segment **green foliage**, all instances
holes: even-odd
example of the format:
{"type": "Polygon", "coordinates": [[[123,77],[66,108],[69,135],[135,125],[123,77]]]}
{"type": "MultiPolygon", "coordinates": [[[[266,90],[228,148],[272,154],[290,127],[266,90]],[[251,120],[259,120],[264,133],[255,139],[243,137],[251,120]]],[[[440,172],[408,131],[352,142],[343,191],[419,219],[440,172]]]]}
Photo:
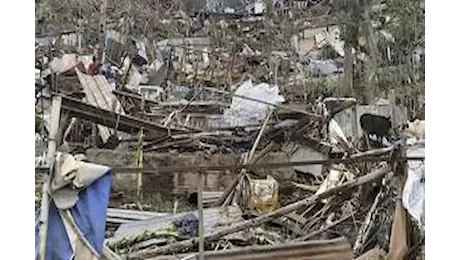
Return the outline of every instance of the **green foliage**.
{"type": "Polygon", "coordinates": [[[35,3],[35,21],[37,22],[42,21],[51,20],[54,18],[54,14],[52,8],[47,0],[43,0],[35,3]]]}
{"type": "Polygon", "coordinates": [[[389,25],[389,29],[395,40],[395,44],[401,52],[403,54],[407,55],[417,46],[423,42],[425,31],[425,23],[424,14],[421,9],[419,1],[411,0],[395,0],[390,3],[389,13],[392,19],[389,25]]]}
{"type": "Polygon", "coordinates": [[[77,28],[82,20],[89,24],[97,25],[99,23],[100,15],[98,8],[98,1],[86,0],[69,0],[65,1],[51,0],[42,0],[35,3],[35,14],[36,24],[41,23],[45,25],[51,24],[61,29],[73,29],[77,28]]]}
{"type": "MultiPolygon", "coordinates": [[[[416,0],[392,0],[387,2],[388,8],[385,10],[370,14],[373,21],[381,21],[380,26],[374,30],[374,35],[377,42],[377,57],[374,57],[380,69],[378,87],[372,91],[379,92],[385,90],[388,86],[394,87],[408,82],[407,78],[415,78],[415,74],[412,70],[412,63],[411,56],[416,47],[423,46],[424,42],[424,13],[420,6],[420,2],[416,0]],[[395,42],[383,37],[378,32],[380,29],[390,33],[395,42]],[[391,61],[387,58],[389,53],[387,47],[390,47],[391,53],[391,61]],[[395,75],[395,65],[401,66],[396,71],[400,74],[395,75]]],[[[346,6],[347,22],[342,31],[342,37],[345,43],[359,50],[357,40],[359,36],[363,36],[364,20],[363,14],[366,4],[361,1],[350,0],[346,6]]],[[[355,70],[354,78],[353,82],[354,94],[357,98],[363,97],[363,92],[368,90],[369,85],[366,81],[369,71],[359,71],[358,66],[355,70]]],[[[361,48],[367,55],[371,55],[366,48],[361,48]]]]}

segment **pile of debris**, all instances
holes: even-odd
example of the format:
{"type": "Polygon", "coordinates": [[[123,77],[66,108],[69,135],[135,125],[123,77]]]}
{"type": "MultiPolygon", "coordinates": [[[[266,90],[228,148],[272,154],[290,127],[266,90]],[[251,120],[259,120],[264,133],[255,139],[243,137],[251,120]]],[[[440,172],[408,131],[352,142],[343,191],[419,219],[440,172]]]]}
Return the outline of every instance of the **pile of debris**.
{"type": "MultiPolygon", "coordinates": [[[[42,232],[38,243],[41,255],[68,254],[71,247],[75,255],[91,254],[109,259],[351,259],[373,255],[386,255],[389,260],[420,255],[424,244],[424,119],[410,122],[407,108],[397,104],[394,91],[390,91],[386,100],[360,106],[358,100],[304,87],[316,80],[338,81],[337,75],[343,73],[344,42],[335,18],[312,25],[312,21],[297,20],[301,33],[285,33],[285,27],[265,17],[266,7],[259,0],[250,7],[211,5],[206,1],[206,8],[214,10],[208,15],[193,16],[180,11],[156,25],[160,39],[139,39],[109,28],[105,32],[105,53],[102,60],[93,55],[76,55],[91,48],[79,34],[79,45],[61,49],[66,51],[63,55],[51,50],[62,45],[78,45],[67,36],[47,42],[60,42],[48,52],[36,52],[36,171],[51,173],[45,181],[42,197],[36,196],[36,206],[48,214],[37,214],[37,225],[58,226],[57,231],[47,236],[42,232]],[[65,252],[48,246],[73,226],[72,238],[65,252]],[[174,200],[173,208],[159,212],[162,199],[152,200],[153,194],[174,200]],[[88,252],[75,252],[81,250],[75,244],[79,238],[88,252]],[[92,231],[106,234],[106,237],[91,236],[92,231]],[[98,206],[87,198],[98,197],[98,206]]],[[[284,11],[283,1],[276,1],[275,7],[284,11]]]]}
{"type": "MultiPolygon", "coordinates": [[[[85,94],[84,101],[61,94],[54,97],[62,100],[62,108],[73,117],[98,123],[99,137],[107,143],[117,132],[107,127],[117,127],[122,131],[128,128],[142,134],[137,140],[127,136],[142,145],[138,149],[147,155],[140,155],[146,159],[149,152],[173,152],[178,156],[187,153],[228,154],[239,157],[232,165],[196,166],[150,169],[160,174],[167,172],[194,172],[196,177],[207,171],[233,171],[233,181],[227,184],[223,192],[203,192],[203,234],[199,236],[198,211],[179,213],[155,213],[110,209],[107,213],[107,223],[119,225],[112,237],[106,240],[106,246],[117,254],[133,259],[144,259],[173,253],[188,255],[196,251],[198,242],[203,239],[206,258],[232,257],[248,250],[248,246],[259,245],[246,254],[256,254],[264,259],[274,254],[278,257],[296,246],[304,258],[332,247],[338,250],[332,259],[350,259],[376,247],[390,254],[409,254],[408,248],[419,244],[420,201],[424,198],[417,194],[415,203],[410,192],[420,192],[421,173],[409,163],[409,171],[405,171],[405,157],[410,157],[413,149],[424,149],[424,144],[413,144],[405,156],[406,139],[389,139],[390,145],[376,149],[359,149],[345,135],[340,126],[331,114],[349,106],[350,99],[330,98],[321,100],[309,111],[294,111],[283,106],[277,87],[266,84],[253,85],[250,81],[245,82],[236,90],[230,103],[220,116],[220,126],[213,128],[210,124],[200,127],[183,124],[178,119],[185,114],[187,103],[179,110],[166,110],[171,107],[159,102],[150,105],[171,114],[165,123],[125,114],[115,95],[110,92],[108,84],[97,84],[104,81],[104,76],[89,76],[73,68],[85,94]],[[285,153],[284,161],[273,163],[274,154],[285,153]],[[402,228],[409,216],[414,220],[410,228],[402,228]],[[110,112],[107,99],[116,108],[120,112],[110,112]],[[272,251],[269,255],[264,251],[269,244],[272,251]],[[316,239],[322,242],[302,242],[316,239]],[[314,251],[301,249],[315,247],[314,251]],[[404,239],[398,243],[394,239],[404,239]],[[264,164],[259,161],[271,161],[264,164]]],[[[359,126],[364,133],[391,136],[371,129],[381,128],[380,120],[387,122],[389,132],[391,125],[389,118],[373,115],[366,121],[363,116],[359,126]]],[[[419,137],[418,123],[411,123],[405,133],[419,137]]],[[[188,185],[187,191],[196,191],[200,183],[188,185]]],[[[188,201],[199,204],[197,192],[188,201]]],[[[124,140],[116,139],[116,146],[122,145],[124,140]]],[[[64,134],[64,146],[71,147],[66,139],[64,134]]],[[[116,165],[112,170],[117,174],[116,165]]]]}
{"type": "MultiPolygon", "coordinates": [[[[203,211],[203,239],[206,251],[205,258],[212,257],[215,250],[224,250],[218,256],[248,255],[262,257],[258,251],[269,247],[273,255],[279,257],[287,247],[313,244],[301,242],[313,240],[321,247],[316,250],[326,250],[325,246],[330,246],[329,241],[342,237],[349,238],[340,242],[344,246],[339,253],[327,259],[352,259],[352,252],[357,256],[375,247],[396,255],[394,259],[401,259],[408,251],[411,239],[423,239],[417,231],[417,227],[423,228],[424,208],[423,196],[415,198],[410,196],[424,189],[421,185],[424,173],[420,172],[420,163],[409,162],[409,171],[405,188],[402,181],[403,175],[399,158],[401,145],[395,145],[388,148],[359,153],[346,157],[355,159],[345,163],[331,165],[329,172],[322,177],[323,181],[316,180],[292,182],[289,192],[285,193],[286,188],[280,189],[278,182],[270,175],[265,179],[259,179],[261,175],[254,175],[250,167],[243,169],[236,179],[234,186],[229,186],[222,196],[210,207],[203,211]],[[410,233],[406,233],[406,212],[403,206],[407,208],[411,217],[419,222],[410,233]],[[386,161],[366,167],[375,157],[371,156],[377,156],[386,161]],[[291,197],[283,203],[278,198],[283,196],[291,197]],[[278,252],[275,245],[283,245],[278,252]],[[369,173],[363,172],[366,168],[371,169],[369,173]],[[246,248],[255,245],[259,247],[246,248]]],[[[176,224],[198,220],[199,213],[196,211],[174,214],[164,217],[154,217],[122,224],[107,242],[109,247],[130,259],[143,259],[171,253],[187,255],[196,251],[199,241],[197,224],[176,224]]],[[[423,143],[419,143],[407,150],[407,156],[414,160],[423,153],[423,143]]],[[[315,253],[304,248],[305,252],[295,252],[305,257],[315,253]]]]}

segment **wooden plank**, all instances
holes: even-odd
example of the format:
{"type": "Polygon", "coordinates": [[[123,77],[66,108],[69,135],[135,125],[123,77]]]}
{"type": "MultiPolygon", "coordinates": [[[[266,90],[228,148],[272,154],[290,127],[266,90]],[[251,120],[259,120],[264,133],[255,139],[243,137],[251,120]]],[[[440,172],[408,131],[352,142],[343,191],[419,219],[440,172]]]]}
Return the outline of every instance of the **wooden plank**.
{"type": "MultiPolygon", "coordinates": [[[[90,87],[91,83],[88,77],[77,69],[76,68],[76,72],[85,94],[85,96],[84,100],[88,103],[95,106],[100,107],[100,102],[97,102],[98,97],[90,87]]],[[[108,128],[101,125],[98,125],[99,133],[104,143],[105,142],[106,142],[110,136],[110,132],[108,128]]]]}
{"type": "Polygon", "coordinates": [[[158,124],[129,115],[124,115],[116,113],[87,104],[79,100],[69,97],[61,96],[63,101],[63,110],[68,111],[72,116],[81,118],[112,128],[116,128],[121,131],[129,133],[138,132],[143,127],[145,131],[158,137],[159,136],[163,137],[170,135],[187,133],[187,131],[182,129],[172,128],[168,129],[158,124]]]}
{"type": "MultiPolygon", "coordinates": [[[[137,100],[139,102],[143,101],[142,100],[142,97],[140,95],[123,91],[121,90],[114,90],[113,93],[118,96],[131,98],[137,100]]],[[[145,100],[146,103],[150,105],[158,105],[158,102],[153,101],[149,100],[145,100]]]]}
{"type": "MultiPolygon", "coordinates": [[[[120,114],[124,114],[121,104],[113,93],[111,92],[110,87],[106,79],[102,75],[98,75],[94,76],[85,74],[76,69],[76,73],[83,88],[83,90],[86,96],[85,99],[88,103],[95,106],[106,110],[113,111],[120,114]]],[[[109,129],[102,125],[98,125],[99,132],[103,141],[106,142],[111,134],[109,129]]]]}

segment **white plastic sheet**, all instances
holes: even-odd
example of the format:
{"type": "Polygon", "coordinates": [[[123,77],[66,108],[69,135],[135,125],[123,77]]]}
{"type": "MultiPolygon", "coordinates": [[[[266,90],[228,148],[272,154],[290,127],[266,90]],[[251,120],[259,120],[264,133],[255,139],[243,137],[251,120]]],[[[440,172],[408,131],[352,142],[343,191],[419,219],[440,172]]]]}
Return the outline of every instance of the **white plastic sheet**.
{"type": "Polygon", "coordinates": [[[266,8],[265,3],[261,1],[258,1],[254,3],[254,13],[257,14],[261,14],[265,12],[266,8]]]}
{"type": "Polygon", "coordinates": [[[310,60],[311,64],[312,73],[316,75],[330,75],[338,72],[339,70],[334,60],[313,60],[312,58],[311,62],[310,60]]]}
{"type": "Polygon", "coordinates": [[[340,141],[348,144],[348,140],[345,135],[342,129],[335,119],[331,119],[328,126],[329,134],[329,138],[331,143],[335,145],[337,145],[341,142],[340,141]]]}
{"type": "Polygon", "coordinates": [[[242,83],[235,92],[235,95],[247,97],[265,102],[263,103],[235,96],[233,97],[231,105],[224,113],[224,122],[230,126],[243,126],[257,123],[263,120],[269,111],[270,105],[265,103],[275,104],[274,105],[284,102],[284,97],[280,95],[278,86],[274,85],[270,85],[266,83],[262,83],[257,85],[253,85],[252,81],[249,80],[242,83]]]}
{"type": "Polygon", "coordinates": [[[61,58],[57,58],[55,57],[50,63],[50,67],[52,72],[59,73],[63,73],[69,70],[74,67],[77,63],[77,58],[76,54],[64,54],[61,58]]]}
{"type": "Polygon", "coordinates": [[[140,41],[136,41],[136,43],[137,55],[138,55],[144,59],[147,63],[149,62],[148,60],[147,53],[147,49],[144,43],[140,41]]]}
{"type": "MultiPolygon", "coordinates": [[[[404,206],[412,217],[417,220],[422,230],[424,227],[425,203],[425,165],[424,161],[408,161],[408,174],[404,188],[403,193],[402,201],[404,206]]],[[[422,140],[407,149],[407,157],[425,157],[425,142],[426,141],[422,140]]]]}

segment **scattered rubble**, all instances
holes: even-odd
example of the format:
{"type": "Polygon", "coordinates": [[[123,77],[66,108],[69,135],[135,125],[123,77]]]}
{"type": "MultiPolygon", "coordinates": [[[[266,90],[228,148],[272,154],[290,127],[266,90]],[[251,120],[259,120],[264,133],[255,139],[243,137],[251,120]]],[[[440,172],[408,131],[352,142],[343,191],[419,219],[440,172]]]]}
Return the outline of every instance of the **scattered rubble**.
{"type": "MultiPolygon", "coordinates": [[[[407,102],[408,93],[395,96],[395,89],[376,94],[375,102],[363,102],[363,98],[347,93],[347,77],[355,78],[372,55],[361,32],[356,37],[357,44],[349,53],[342,26],[345,18],[323,3],[273,1],[273,7],[261,1],[205,1],[201,4],[189,2],[184,8],[155,14],[157,23],[147,26],[143,35],[134,33],[133,24],[141,24],[138,17],[120,19],[117,26],[107,24],[100,39],[104,55],[100,57],[85,33],[80,32],[36,39],[36,171],[45,176],[40,179],[44,188],[36,189],[37,229],[36,255],[44,260],[53,253],[65,257],[74,254],[87,259],[176,259],[173,255],[188,259],[329,259],[402,259],[408,254],[417,255],[425,246],[408,237],[424,240],[425,211],[424,168],[425,122],[418,110],[424,109],[424,98],[419,95],[407,102]],[[70,234],[65,248],[50,248],[50,244],[66,233],[70,234]],[[56,228],[57,232],[45,232],[43,227],[56,228]],[[92,233],[104,231],[106,238],[92,233]],[[346,66],[351,60],[351,74],[346,66]],[[90,201],[97,196],[98,205],[90,201]],[[324,14],[313,18],[312,13],[324,14]],[[92,214],[81,214],[86,209],[92,214]]],[[[396,41],[390,32],[376,25],[385,41],[379,47],[389,46],[396,41]]],[[[372,11],[383,16],[388,4],[379,5],[372,11]]]]}

